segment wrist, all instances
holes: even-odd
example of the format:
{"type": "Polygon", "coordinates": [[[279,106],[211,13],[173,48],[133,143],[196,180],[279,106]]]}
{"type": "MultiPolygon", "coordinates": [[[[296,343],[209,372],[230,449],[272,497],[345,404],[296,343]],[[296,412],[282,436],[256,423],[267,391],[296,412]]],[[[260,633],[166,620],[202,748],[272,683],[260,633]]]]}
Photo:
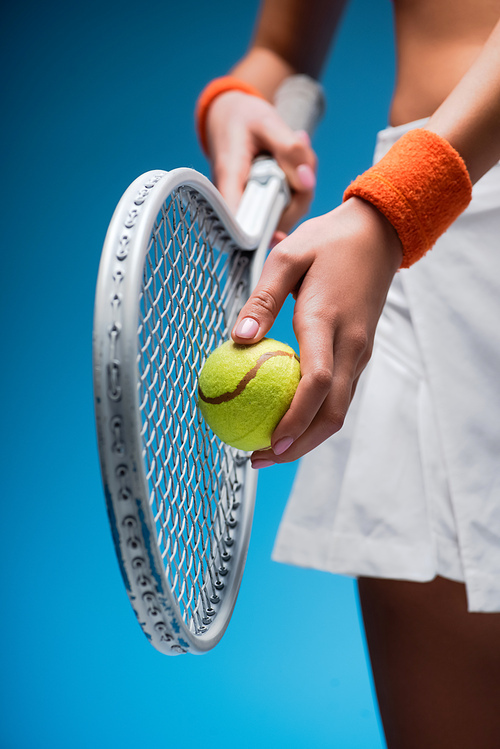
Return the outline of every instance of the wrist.
{"type": "Polygon", "coordinates": [[[400,238],[395,228],[382,212],[371,203],[357,196],[351,196],[341,206],[352,212],[354,221],[365,226],[371,242],[366,242],[371,246],[370,253],[374,252],[372,247],[379,248],[380,253],[379,262],[383,262],[389,272],[395,274],[401,266],[404,254],[404,249],[400,238]]]}
{"type": "Polygon", "coordinates": [[[276,52],[265,47],[255,45],[244,58],[231,69],[230,74],[250,84],[259,90],[264,98],[272,103],[276,92],[285,79],[299,72],[276,52]]]}
{"type": "Polygon", "coordinates": [[[205,154],[208,154],[207,123],[207,119],[209,111],[214,101],[220,96],[230,91],[239,91],[260,98],[264,98],[258,89],[251,84],[234,76],[229,75],[214,79],[208,83],[199,96],[196,107],[195,114],[196,127],[200,143],[205,154]]]}
{"type": "Polygon", "coordinates": [[[409,267],[426,253],[467,206],[471,198],[472,184],[463,159],[447,140],[425,129],[417,129],[408,132],[398,140],[381,160],[354,181],[345,191],[344,201],[355,195],[374,205],[391,223],[400,237],[404,253],[401,267],[409,267]]]}

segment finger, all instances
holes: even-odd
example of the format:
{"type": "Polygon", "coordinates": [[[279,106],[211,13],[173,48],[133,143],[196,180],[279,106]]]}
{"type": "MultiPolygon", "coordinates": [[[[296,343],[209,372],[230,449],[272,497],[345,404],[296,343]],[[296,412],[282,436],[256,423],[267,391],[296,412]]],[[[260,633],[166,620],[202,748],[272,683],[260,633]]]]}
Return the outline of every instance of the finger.
{"type": "Polygon", "coordinates": [[[317,164],[316,157],[310,146],[311,142],[308,134],[304,131],[296,131],[294,135],[294,140],[290,151],[278,149],[276,155],[279,164],[284,171],[291,189],[291,200],[280,220],[279,230],[289,233],[308,212],[312,202],[316,185],[316,174],[317,164]],[[298,149],[294,151],[297,145],[297,140],[305,146],[305,150],[298,149]]]}
{"type": "Polygon", "coordinates": [[[316,176],[317,158],[310,145],[310,140],[304,131],[295,132],[290,128],[278,117],[270,116],[262,119],[260,126],[256,133],[262,147],[272,153],[283,170],[292,189],[298,192],[310,192],[314,190],[316,183],[316,176]]]}
{"type": "Polygon", "coordinates": [[[245,188],[253,156],[246,145],[243,137],[232,140],[216,151],[217,155],[212,165],[212,177],[215,184],[228,204],[232,212],[236,213],[239,204],[245,188]]]}
{"type": "Polygon", "coordinates": [[[268,464],[280,464],[292,462],[302,457],[309,452],[317,447],[341,429],[339,423],[324,418],[324,411],[330,408],[330,396],[328,396],[322,407],[318,412],[308,428],[282,453],[277,454],[273,448],[263,451],[257,451],[252,454],[251,459],[252,467],[259,469],[265,466],[260,463],[265,460],[268,464]]]}
{"type": "Polygon", "coordinates": [[[252,97],[237,91],[229,91],[216,98],[209,110],[206,122],[208,145],[212,163],[212,179],[233,212],[235,213],[243,193],[252,161],[256,154],[255,145],[253,139],[244,123],[237,120],[232,125],[229,137],[225,125],[230,113],[234,108],[241,109],[241,103],[252,97]]]}
{"type": "MultiPolygon", "coordinates": [[[[245,188],[252,161],[260,149],[254,144],[250,144],[242,131],[240,138],[235,136],[215,150],[216,156],[212,165],[213,181],[234,213],[238,206],[245,188]]],[[[292,157],[288,160],[276,154],[277,160],[284,172],[293,192],[290,205],[284,214],[280,226],[282,231],[289,232],[307,212],[314,196],[314,189],[316,185],[316,177],[312,166],[305,163],[300,163],[296,165],[291,162],[292,157]]]]}
{"type": "Polygon", "coordinates": [[[274,233],[270,243],[270,248],[272,249],[286,238],[287,234],[286,232],[279,230],[278,230],[274,232],[274,233]]]}
{"type": "Polygon", "coordinates": [[[258,341],[270,330],[288,294],[292,293],[309,266],[310,262],[308,255],[294,252],[296,241],[292,234],[273,249],[266,261],[259,282],[248,300],[240,312],[232,332],[233,340],[237,343],[242,343],[246,344],[258,341]]]}
{"type": "MultiPolygon", "coordinates": [[[[272,439],[273,450],[263,453],[254,453],[252,460],[272,459],[276,462],[288,462],[298,459],[341,429],[344,423],[347,412],[357,387],[360,376],[366,365],[368,358],[367,349],[353,338],[350,346],[343,344],[333,352],[333,371],[329,391],[308,425],[304,428],[305,419],[297,418],[297,414],[303,403],[295,403],[295,414],[293,409],[294,403],[299,393],[299,389],[290,409],[284,416],[274,433],[272,439]],[[300,433],[297,438],[290,437],[296,428],[300,433]]],[[[306,408],[314,408],[314,405],[305,404],[306,408]]]]}
{"type": "Polygon", "coordinates": [[[317,447],[330,437],[338,432],[343,426],[348,406],[354,394],[355,382],[349,379],[345,384],[345,388],[342,382],[342,377],[334,377],[332,389],[307,429],[293,442],[284,438],[275,443],[274,449],[254,452],[251,457],[252,468],[260,469],[275,464],[281,464],[295,461],[317,447]],[[276,448],[280,441],[286,448],[284,452],[276,452],[276,448]],[[345,390],[345,395],[341,396],[341,391],[345,390]]]}
{"type": "Polygon", "coordinates": [[[307,131],[303,130],[299,130],[295,131],[297,137],[301,139],[304,144],[308,147],[311,147],[311,139],[307,131]]]}
{"type": "Polygon", "coordinates": [[[272,437],[272,446],[276,455],[282,455],[308,429],[328,397],[334,383],[333,328],[331,322],[321,315],[320,310],[309,310],[306,321],[293,321],[300,349],[301,378],[290,407],[278,425],[272,437]]]}
{"type": "Polygon", "coordinates": [[[281,232],[290,233],[299,222],[308,212],[314,196],[314,191],[297,193],[297,192],[292,193],[291,201],[281,218],[278,228],[281,232]]]}

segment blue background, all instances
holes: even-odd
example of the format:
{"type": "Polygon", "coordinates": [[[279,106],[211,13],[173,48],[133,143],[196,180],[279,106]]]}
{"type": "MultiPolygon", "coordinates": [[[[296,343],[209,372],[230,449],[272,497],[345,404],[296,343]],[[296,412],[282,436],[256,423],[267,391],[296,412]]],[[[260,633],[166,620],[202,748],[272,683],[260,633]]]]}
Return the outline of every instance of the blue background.
{"type": "MultiPolygon", "coordinates": [[[[251,549],[239,601],[229,631],[217,649],[204,657],[165,658],[150,647],[137,625],[119,575],[103,502],[93,421],[91,338],[94,288],[102,243],[114,206],[130,181],[147,169],[189,166],[208,172],[195,138],[192,110],[197,94],[209,79],[223,73],[241,55],[249,38],[257,3],[251,0],[178,3],[155,0],[143,4],[112,0],[8,3],[2,10],[2,240],[1,275],[2,335],[1,628],[1,691],[0,748],[71,749],[149,745],[168,749],[224,741],[238,747],[375,749],[382,746],[352,580],[271,563],[271,546],[294,474],[294,465],[262,470],[251,549]]],[[[385,126],[394,69],[390,0],[352,0],[324,77],[330,107],[315,142],[320,158],[318,194],[312,211],[324,212],[338,202],[347,183],[370,164],[375,131],[385,126]]],[[[272,333],[293,344],[289,304],[272,333]]]]}

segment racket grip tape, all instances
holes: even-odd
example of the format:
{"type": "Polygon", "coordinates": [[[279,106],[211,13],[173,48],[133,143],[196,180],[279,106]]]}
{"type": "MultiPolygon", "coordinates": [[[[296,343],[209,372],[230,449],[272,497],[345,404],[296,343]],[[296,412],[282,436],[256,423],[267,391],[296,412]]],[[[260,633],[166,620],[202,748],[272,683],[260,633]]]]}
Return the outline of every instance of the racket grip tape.
{"type": "Polygon", "coordinates": [[[305,130],[311,137],[325,112],[326,104],[322,87],[317,81],[306,75],[295,75],[287,78],[278,89],[274,98],[274,103],[282,119],[294,130],[305,130]]]}

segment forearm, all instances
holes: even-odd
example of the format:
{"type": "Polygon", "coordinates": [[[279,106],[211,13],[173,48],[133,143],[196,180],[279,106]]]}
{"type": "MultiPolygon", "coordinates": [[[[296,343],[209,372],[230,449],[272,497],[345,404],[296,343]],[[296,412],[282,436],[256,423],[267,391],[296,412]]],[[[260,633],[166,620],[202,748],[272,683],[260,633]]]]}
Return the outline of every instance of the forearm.
{"type": "Polygon", "coordinates": [[[500,159],[500,21],[486,43],[481,53],[463,78],[430,119],[426,128],[447,139],[461,155],[467,166],[473,184],[500,159]]]}
{"type": "Polygon", "coordinates": [[[257,88],[268,101],[273,102],[275,92],[286,78],[298,72],[294,67],[272,50],[259,47],[252,47],[246,55],[232,69],[230,73],[239,79],[249,83],[257,88]]]}
{"type": "Polygon", "coordinates": [[[292,74],[303,73],[318,78],[326,59],[331,42],[347,0],[263,0],[250,49],[243,59],[232,69],[232,74],[256,86],[271,101],[275,90],[285,78],[292,74]]]}

